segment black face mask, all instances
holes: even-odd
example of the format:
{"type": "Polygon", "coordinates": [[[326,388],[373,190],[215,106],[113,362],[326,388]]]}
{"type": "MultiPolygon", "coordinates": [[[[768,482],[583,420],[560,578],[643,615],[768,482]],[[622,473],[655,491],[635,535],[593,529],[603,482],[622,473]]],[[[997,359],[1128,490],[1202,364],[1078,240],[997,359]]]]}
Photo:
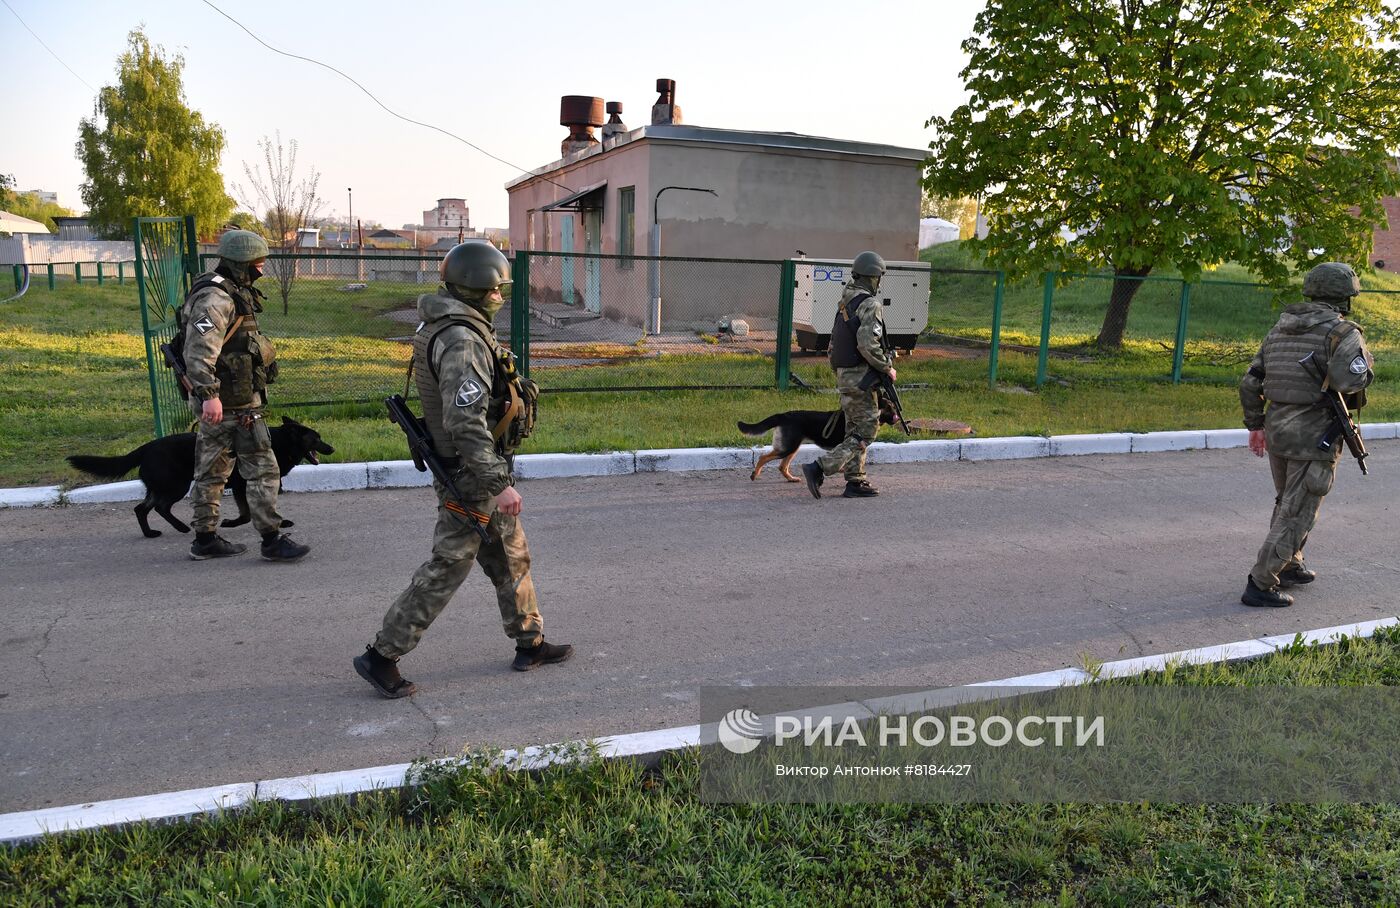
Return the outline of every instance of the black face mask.
{"type": "Polygon", "coordinates": [[[248,279],[250,284],[257,281],[263,274],[263,270],[251,264],[247,266],[248,279]]]}

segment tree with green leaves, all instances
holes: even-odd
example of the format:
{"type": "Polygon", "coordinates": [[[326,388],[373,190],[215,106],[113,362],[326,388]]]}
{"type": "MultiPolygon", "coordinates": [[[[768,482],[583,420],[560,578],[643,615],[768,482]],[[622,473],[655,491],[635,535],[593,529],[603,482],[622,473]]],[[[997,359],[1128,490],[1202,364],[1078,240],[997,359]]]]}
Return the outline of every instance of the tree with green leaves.
{"type": "Polygon", "coordinates": [[[225,143],[223,131],[187,105],[182,84],[183,56],[166,57],[163,48],[153,46],[139,28],[128,35],[128,49],[118,60],[116,85],[104,86],[98,94],[93,118],[81,120],[77,153],[87,176],[80,193],[89,210],[90,223],[100,233],[114,237],[128,234],[132,217],[194,215],[199,228],[210,236],[229,216],[235,204],[225,189],[219,166],[225,143]]]}
{"type": "Polygon", "coordinates": [[[1108,268],[1116,279],[1097,343],[1103,350],[1120,348],[1131,302],[1143,278],[1157,267],[1175,267],[1189,280],[1222,261],[1239,262],[1280,287],[1295,271],[1327,258],[1366,265],[1373,225],[1385,222],[1381,199],[1400,190],[1394,155],[1400,143],[1400,18],[1381,0],[990,0],[963,46],[971,61],[961,74],[971,98],[950,115],[927,121],[936,131],[924,180],[927,193],[942,196],[981,196],[989,234],[972,245],[991,263],[1016,275],[1108,268]],[[1061,237],[1062,226],[1079,234],[1070,242],[1061,237]]]}
{"type": "Polygon", "coordinates": [[[57,233],[56,217],[72,216],[74,212],[70,209],[52,202],[45,201],[35,192],[15,191],[15,178],[10,174],[0,174],[0,210],[44,224],[51,233],[57,233]]]}

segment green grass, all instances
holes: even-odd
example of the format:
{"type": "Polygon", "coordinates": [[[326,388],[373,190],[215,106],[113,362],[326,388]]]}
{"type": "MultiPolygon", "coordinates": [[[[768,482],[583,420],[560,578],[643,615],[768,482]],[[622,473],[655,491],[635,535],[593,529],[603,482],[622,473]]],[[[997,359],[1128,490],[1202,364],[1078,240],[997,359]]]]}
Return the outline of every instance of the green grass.
{"type": "MultiPolygon", "coordinates": [[[[7,904],[275,905],[298,904],[373,905],[937,905],[1395,905],[1400,898],[1400,807],[1393,803],[1316,805],[1262,804],[843,805],[709,804],[700,800],[701,755],[687,751],[648,773],[625,761],[553,768],[534,775],[488,771],[488,754],[467,759],[458,770],[430,773],[428,784],[404,797],[384,794],[326,801],[307,812],[271,802],[221,817],[164,827],[141,826],[60,836],[0,853],[0,899],[7,904]]],[[[1103,683],[1199,685],[1394,685],[1400,682],[1400,631],[1390,629],[1371,639],[1321,648],[1295,645],[1265,660],[1236,666],[1182,667],[1163,675],[1103,683]]]]}
{"type": "MultiPolygon", "coordinates": [[[[73,453],[121,454],[151,439],[153,428],[136,290],[108,282],[105,286],[62,284],[56,292],[39,285],[20,301],[0,306],[0,486],[90,481],[63,463],[73,453]]],[[[959,420],[984,436],[1237,427],[1240,423],[1235,384],[1271,316],[1254,327],[1191,342],[1181,386],[1169,384],[1170,352],[1157,340],[1131,340],[1120,354],[1087,356],[1074,349],[1059,350],[1050,363],[1050,384],[1034,394],[1035,356],[1008,349],[1001,354],[998,391],[987,390],[985,353],[970,352],[973,358],[901,359],[899,369],[908,415],[959,420]]],[[[401,388],[408,347],[392,338],[411,334],[413,323],[383,318],[383,313],[408,306],[422,285],[374,285],[359,294],[337,290],[339,282],[302,280],[287,317],[274,299],[262,319],[277,341],[283,378],[272,390],[272,416],[291,415],[317,427],[338,450],[331,461],[402,459],[406,453],[401,436],[375,401],[401,388]],[[285,406],[278,401],[356,401],[370,402],[285,406]]],[[[836,402],[830,392],[684,391],[546,393],[541,400],[541,423],[523,453],[753,444],[733,424],[785,409],[832,409],[836,402]]],[[[761,384],[771,380],[772,364],[766,357],[726,355],[652,358],[561,371],[539,356],[534,371],[546,389],[608,385],[761,384]]],[[[1379,373],[1365,414],[1368,421],[1400,420],[1400,358],[1378,344],[1379,373]]],[[[833,379],[823,356],[793,358],[793,373],[810,384],[829,389],[833,379]]],[[[1371,338],[1400,324],[1400,304],[1382,311],[1382,297],[1364,317],[1371,338]]],[[[1038,287],[1008,293],[1008,313],[1015,306],[1039,319],[1038,287]]],[[[947,263],[968,265],[950,249],[934,247],[947,263]]],[[[896,441],[904,436],[887,428],[881,438],[896,441]]],[[[957,300],[934,283],[937,298],[957,300]]],[[[1008,315],[1008,340],[1018,336],[1008,315]]]]}
{"type": "MultiPolygon", "coordinates": [[[[1188,327],[1188,354],[1226,346],[1252,351],[1276,320],[1281,306],[1302,298],[1295,293],[1282,295],[1253,285],[1257,278],[1241,266],[1227,263],[1204,274],[1191,290],[1188,327]]],[[[930,312],[930,330],[985,340],[990,338],[994,280],[991,275],[934,275],[930,312]]],[[[1179,272],[1168,268],[1154,271],[1143,283],[1132,303],[1125,341],[1147,349],[1155,348],[1169,360],[1179,317],[1181,286],[1179,272]]],[[[1055,288],[1051,347],[1088,346],[1098,334],[1112,287],[1111,276],[1073,279],[1055,288]]],[[[1367,291],[1355,303],[1355,318],[1365,327],[1369,341],[1377,355],[1394,356],[1400,351],[1400,294],[1400,274],[1376,271],[1362,276],[1362,285],[1367,291]]],[[[1006,285],[1003,314],[1003,342],[1039,345],[1043,304],[1043,284],[1039,277],[1006,285]]],[[[941,269],[980,269],[986,266],[958,242],[925,249],[920,257],[941,269]]]]}

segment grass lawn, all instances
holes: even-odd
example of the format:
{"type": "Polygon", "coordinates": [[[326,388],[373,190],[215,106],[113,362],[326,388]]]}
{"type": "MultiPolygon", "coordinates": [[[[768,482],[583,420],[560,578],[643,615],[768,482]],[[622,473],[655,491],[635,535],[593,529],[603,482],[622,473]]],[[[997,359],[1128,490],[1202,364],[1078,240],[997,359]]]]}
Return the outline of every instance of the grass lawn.
{"type": "MultiPolygon", "coordinates": [[[[377,905],[926,905],[1395,905],[1400,899],[1400,804],[1265,804],[840,805],[708,804],[699,799],[701,756],[692,750],[672,758],[650,773],[624,762],[549,769],[537,775],[488,772],[472,761],[402,798],[384,794],[324,802],[312,813],[269,802],[228,816],[178,825],[72,834],[0,852],[0,900],[7,904],[275,905],[294,904],[377,905]]],[[[1319,648],[1297,644],[1268,659],[1236,666],[1190,667],[1110,684],[1350,686],[1400,684],[1400,631],[1392,628],[1372,639],[1319,648]]]]}
{"type": "MultiPolygon", "coordinates": [[[[1035,356],[1008,349],[1001,353],[999,390],[987,389],[985,352],[953,350],[899,362],[907,414],[968,422],[980,436],[1231,427],[1240,425],[1235,383],[1273,315],[1244,327],[1211,322],[1222,333],[1192,340],[1181,386],[1162,381],[1170,373],[1170,351],[1157,339],[1134,339],[1116,356],[1087,356],[1069,346],[1051,361],[1049,385],[1034,394],[1035,356]]],[[[135,286],[110,283],[35,287],[22,300],[0,306],[0,486],[89,481],[63,463],[73,453],[121,454],[152,438],[149,391],[135,286]]],[[[262,319],[278,345],[284,379],[273,387],[271,415],[289,414],[318,428],[338,451],[330,461],[401,459],[407,454],[400,434],[375,401],[401,388],[408,347],[394,339],[413,332],[412,316],[385,317],[409,304],[424,285],[372,284],[362,293],[340,291],[338,282],[303,280],[288,316],[273,299],[262,319]],[[277,401],[358,401],[371,402],[284,406],[277,401]]],[[[546,393],[541,399],[541,422],[524,453],[752,444],[733,424],[785,409],[834,409],[832,393],[686,390],[682,391],[546,393]]],[[[576,383],[584,371],[590,384],[654,385],[769,381],[773,366],[765,357],[728,355],[653,358],[575,369],[573,378],[561,377],[545,356],[532,364],[546,390],[576,383]]],[[[1393,390],[1400,375],[1400,356],[1378,341],[1379,375],[1364,417],[1369,421],[1400,420],[1400,398],[1393,390]]],[[[960,310],[968,323],[990,324],[990,290],[982,303],[960,298],[935,280],[935,329],[954,331],[960,310]]],[[[1040,288],[1033,286],[1008,291],[1006,339],[1038,339],[1040,288]]],[[[1400,322],[1400,298],[1377,298],[1357,306],[1372,338],[1400,322]]],[[[793,357],[794,375],[829,392],[833,377],[823,357],[793,357]]],[[[950,250],[934,248],[944,266],[973,265],[950,250]]],[[[884,440],[904,438],[897,430],[884,429],[884,440]]]]}

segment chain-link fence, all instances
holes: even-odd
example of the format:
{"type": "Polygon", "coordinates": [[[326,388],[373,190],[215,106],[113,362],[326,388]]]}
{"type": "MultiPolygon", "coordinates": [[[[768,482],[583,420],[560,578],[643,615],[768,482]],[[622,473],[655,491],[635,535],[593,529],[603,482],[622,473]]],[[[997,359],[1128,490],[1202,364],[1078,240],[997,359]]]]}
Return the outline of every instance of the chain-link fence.
{"type": "MultiPolygon", "coordinates": [[[[514,298],[497,318],[498,335],[520,355],[523,369],[547,392],[788,387],[789,376],[797,386],[830,388],[834,381],[824,353],[841,288],[850,277],[849,262],[666,258],[534,251],[516,254],[514,298]]],[[[889,332],[895,347],[918,348],[908,373],[915,382],[936,381],[938,355],[976,363],[990,382],[1035,383],[1116,380],[1234,382],[1285,304],[1299,296],[1252,283],[1155,277],[1116,279],[1111,274],[1061,275],[1012,283],[998,270],[893,265],[882,283],[889,332]],[[1133,290],[1121,327],[1121,346],[1101,345],[1107,312],[1133,290]]],[[[268,297],[260,320],[276,341],[283,366],[274,397],[283,405],[374,402],[401,388],[417,318],[416,297],[437,287],[440,256],[431,253],[273,253],[260,286],[268,297]]],[[[1400,353],[1400,320],[1390,303],[1400,291],[1366,291],[1355,306],[1379,361],[1390,362],[1400,353]]],[[[200,265],[212,268],[215,256],[204,254],[200,265]]],[[[84,267],[84,282],[97,275],[84,267]]]]}
{"type": "MultiPolygon", "coordinates": [[[[1287,304],[1301,300],[1299,292],[1256,283],[1220,280],[1185,281],[1177,277],[1116,277],[1111,274],[1049,274],[1012,284],[993,271],[935,269],[926,342],[988,346],[987,374],[993,385],[1000,379],[1040,386],[1047,382],[1150,381],[1233,383],[1287,304]],[[1019,355],[1009,374],[998,355],[1008,351],[1019,355]],[[1109,311],[1119,306],[1116,319],[1109,311]]],[[[1400,358],[1400,318],[1390,314],[1400,291],[1367,290],[1356,301],[1356,318],[1365,326],[1369,342],[1379,362],[1389,363],[1400,358]]]]}
{"type": "MultiPolygon", "coordinates": [[[[280,406],[376,401],[402,388],[417,319],[417,296],[436,288],[441,256],[352,254],[272,253],[258,287],[266,296],[259,326],[274,339],[281,367],[272,394],[280,406]]],[[[201,254],[201,267],[207,270],[217,265],[217,255],[201,254]]],[[[505,313],[499,326],[503,339],[509,336],[509,313],[505,313]]]]}
{"type": "Polygon", "coordinates": [[[774,386],[783,265],[782,261],[651,257],[529,252],[526,287],[517,287],[516,304],[528,306],[528,367],[530,375],[545,391],[678,389],[683,388],[758,388],[774,386]]]}

